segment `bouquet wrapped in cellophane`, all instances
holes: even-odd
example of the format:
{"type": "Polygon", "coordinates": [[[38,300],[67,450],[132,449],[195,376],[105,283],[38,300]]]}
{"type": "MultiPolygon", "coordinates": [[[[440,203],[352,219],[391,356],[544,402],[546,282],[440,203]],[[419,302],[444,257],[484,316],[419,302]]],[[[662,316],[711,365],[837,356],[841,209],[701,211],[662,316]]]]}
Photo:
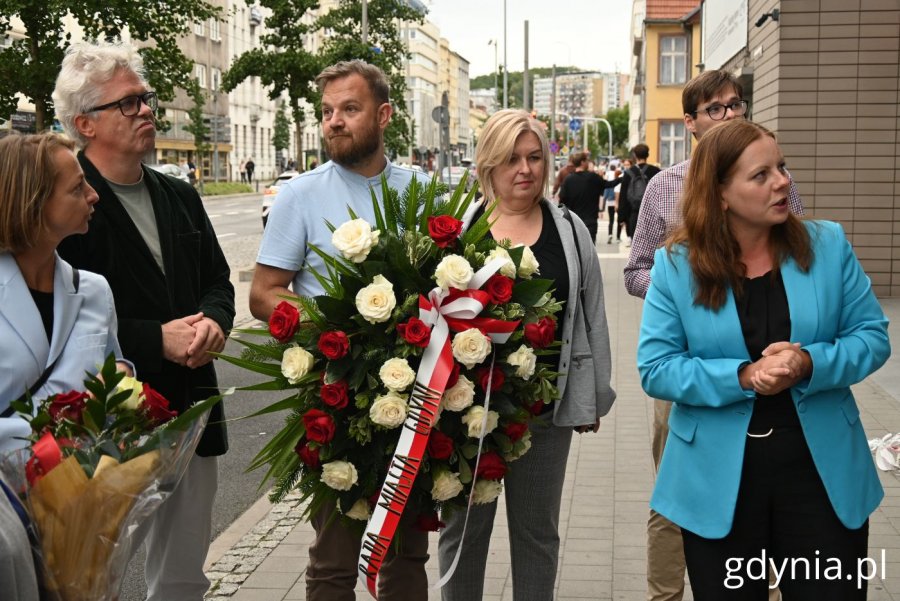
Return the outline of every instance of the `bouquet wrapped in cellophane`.
{"type": "Polygon", "coordinates": [[[414,181],[400,194],[382,182],[383,206],[373,197],[375,224],[364,221],[350,210],[348,222],[330,227],[337,257],[309,245],[325,262],[327,273],[314,273],[326,293],[312,298],[287,299],[277,306],[266,329],[237,330],[238,334],[266,337],[264,343],[238,338],[247,347],[241,357],[224,358],[272,379],[246,389],[291,391],[289,396],[257,413],[289,410],[284,428],[263,448],[251,466],[268,468],[264,482],[274,478],[273,501],[298,488],[307,502],[305,517],[332,505],[347,526],[367,527],[366,538],[379,541],[361,561],[372,580],[401,513],[414,516],[419,529],[436,530],[441,526],[437,511],[495,500],[508,466],[530,448],[529,423],[558,397],[556,365],[540,361],[540,356],[557,354],[555,313],[562,307],[552,296],[551,281],[539,278],[539,265],[529,248],[489,238],[491,208],[466,228],[462,220],[474,199],[475,189],[466,196],[463,183],[450,198],[441,196],[442,186],[433,180],[429,185],[414,181]]]}
{"type": "Polygon", "coordinates": [[[26,448],[5,454],[0,461],[3,479],[18,495],[28,514],[40,579],[48,597],[62,601],[102,601],[116,599],[127,563],[138,543],[138,527],[174,489],[193,454],[208,419],[208,409],[222,397],[209,398],[179,415],[169,409],[168,401],[149,386],[116,371],[116,363],[110,355],[97,376],[88,376],[83,391],[71,391],[38,401],[31,398],[11,404],[20,416],[30,421],[32,432],[26,448]]]}

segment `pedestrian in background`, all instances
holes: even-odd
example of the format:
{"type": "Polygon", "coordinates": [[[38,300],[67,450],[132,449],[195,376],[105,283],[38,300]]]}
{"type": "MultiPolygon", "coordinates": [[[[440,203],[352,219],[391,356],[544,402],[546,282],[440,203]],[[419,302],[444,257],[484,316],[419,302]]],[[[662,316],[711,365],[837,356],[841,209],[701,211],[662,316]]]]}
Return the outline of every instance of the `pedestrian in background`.
{"type": "Polygon", "coordinates": [[[252,157],[249,157],[245,165],[247,176],[247,183],[252,184],[254,180],[255,164],[252,157]]]}
{"type": "Polygon", "coordinates": [[[591,240],[595,242],[598,229],[598,218],[601,207],[601,196],[606,189],[613,188],[619,181],[608,182],[592,170],[590,162],[586,153],[575,153],[572,160],[576,170],[566,178],[559,192],[559,202],[564,204],[584,222],[591,236],[591,240]]]}
{"type": "Polygon", "coordinates": [[[624,245],[630,248],[644,194],[647,185],[652,178],[660,172],[659,167],[646,163],[649,156],[649,148],[645,143],[640,143],[633,148],[631,153],[635,163],[627,169],[623,174],[618,205],[620,213],[625,213],[624,219],[628,240],[624,245]]]}
{"type": "Polygon", "coordinates": [[[696,146],[682,200],[682,224],[656,254],[643,311],[637,361],[643,387],[650,396],[674,402],[669,419],[670,430],[650,506],[682,528],[687,568],[695,601],[766,600],[770,585],[764,573],[755,578],[733,559],[770,558],[773,566],[790,565],[777,584],[787,599],[866,600],[866,590],[853,578],[830,579],[793,569],[794,563],[859,566],[868,553],[868,519],[884,495],[850,387],[876,371],[890,356],[887,320],[839,223],[821,221],[802,222],[789,211],[790,180],[774,135],[760,125],[737,119],[709,130],[696,146]]]}
{"type": "MultiPolygon", "coordinates": [[[[378,67],[357,59],[333,64],[318,75],[316,83],[321,94],[323,133],[330,161],[293,179],[281,188],[264,231],[250,292],[250,310],[256,318],[267,322],[275,307],[286,296],[312,296],[323,294],[322,285],[312,272],[326,273],[324,259],[308,249],[313,244],[328,254],[336,254],[328,224],[346,221],[348,206],[362,219],[375,223],[372,193],[382,203],[382,176],[392,189],[402,192],[415,175],[414,171],[394,165],[386,159],[383,136],[392,116],[388,80],[378,67]]],[[[311,519],[316,536],[309,549],[309,563],[306,573],[306,598],[310,601],[354,601],[362,532],[347,525],[337,516],[335,505],[322,507],[311,519]]],[[[404,513],[398,531],[400,544],[392,547],[380,572],[378,598],[383,601],[425,601],[429,595],[425,566],[428,559],[427,533],[414,528],[412,518],[404,513]]]]}
{"type": "Polygon", "coordinates": [[[240,179],[241,183],[247,183],[247,179],[246,160],[242,159],[240,162],[239,167],[240,179]]]}
{"type": "Polygon", "coordinates": [[[603,175],[606,182],[613,182],[614,184],[603,189],[603,208],[607,213],[609,222],[608,225],[608,235],[607,244],[612,244],[613,231],[615,227],[617,242],[620,238],[621,224],[616,228],[615,220],[618,194],[617,190],[621,183],[620,176],[615,167],[611,163],[603,175]]]}
{"type": "MultiPolygon", "coordinates": [[[[67,134],[83,149],[77,155],[86,180],[100,195],[87,232],[67,237],[59,246],[59,254],[77,268],[102,274],[109,281],[118,313],[119,339],[126,356],[133,361],[142,380],[161,393],[180,414],[196,402],[218,393],[212,352],[221,352],[234,317],[234,293],[229,268],[197,191],[182,181],[162,175],[142,165],[142,158],[155,147],[157,95],[148,88],[140,53],[128,43],[75,44],[68,48],[53,94],[57,114],[67,134]]],[[[196,451],[174,491],[147,522],[145,575],[149,601],[201,601],[210,584],[203,571],[212,531],[212,509],[217,486],[217,458],[228,449],[222,402],[214,406],[196,451]]]]}
{"type": "MultiPolygon", "coordinates": [[[[598,432],[601,417],[608,413],[616,397],[610,385],[611,367],[609,337],[602,288],[602,276],[594,242],[580,218],[564,207],[558,207],[544,198],[553,163],[547,138],[539,123],[523,110],[506,109],[495,112],[485,123],[476,152],[477,173],[484,198],[472,219],[476,219],[487,203],[493,203],[491,237],[530,246],[540,266],[540,276],[554,281],[555,298],[565,301],[566,310],[559,315],[554,338],[561,343],[559,352],[539,357],[562,372],[557,384],[562,398],[543,409],[546,422],[532,425],[532,447],[524,456],[509,465],[504,484],[510,542],[514,601],[552,600],[559,554],[559,516],[566,465],[573,432],[598,432]]],[[[447,572],[461,543],[462,549],[456,572],[442,590],[443,601],[470,601],[482,599],[486,564],[497,505],[497,501],[472,507],[464,540],[462,534],[465,512],[442,517],[447,523],[439,538],[440,573],[447,572]]]]}

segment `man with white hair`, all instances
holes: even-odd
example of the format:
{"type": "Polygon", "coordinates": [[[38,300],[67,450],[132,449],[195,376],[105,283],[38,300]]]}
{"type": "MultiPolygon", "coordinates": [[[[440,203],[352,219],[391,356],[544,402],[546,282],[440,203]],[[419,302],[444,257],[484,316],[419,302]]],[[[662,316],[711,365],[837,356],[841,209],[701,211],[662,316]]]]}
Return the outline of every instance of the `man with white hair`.
{"type": "MultiPolygon", "coordinates": [[[[157,98],[145,79],[142,59],[133,47],[121,43],[81,44],[72,45],[64,58],[53,95],[57,115],[66,131],[82,149],[77,155],[87,181],[100,194],[87,234],[71,236],[58,247],[59,254],[76,267],[105,275],[112,289],[119,318],[119,339],[124,355],[134,362],[138,377],[164,395],[180,413],[199,400],[216,394],[217,381],[211,353],[221,351],[234,317],[234,293],[229,268],[198,194],[189,184],[146,168],[141,160],[154,150],[157,98]]],[[[222,403],[215,405],[197,451],[176,489],[147,524],[145,573],[149,601],[200,601],[210,585],[202,569],[210,542],[212,507],[217,485],[217,456],[228,450],[222,403]]]]}

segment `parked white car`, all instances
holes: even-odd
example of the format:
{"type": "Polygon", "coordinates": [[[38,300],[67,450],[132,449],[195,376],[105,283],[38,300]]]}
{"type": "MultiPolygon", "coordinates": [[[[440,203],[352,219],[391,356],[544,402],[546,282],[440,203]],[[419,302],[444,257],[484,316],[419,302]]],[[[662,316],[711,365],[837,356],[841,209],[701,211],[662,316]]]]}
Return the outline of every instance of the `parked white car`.
{"type": "Polygon", "coordinates": [[[293,170],[289,170],[282,173],[269,185],[264,190],[262,201],[262,217],[263,227],[265,228],[267,222],[267,218],[272,206],[281,186],[300,175],[300,172],[293,170]]]}
{"type": "Polygon", "coordinates": [[[185,174],[179,166],[171,163],[165,163],[163,164],[148,164],[147,167],[165,175],[169,175],[185,182],[190,183],[187,174],[185,174]]]}

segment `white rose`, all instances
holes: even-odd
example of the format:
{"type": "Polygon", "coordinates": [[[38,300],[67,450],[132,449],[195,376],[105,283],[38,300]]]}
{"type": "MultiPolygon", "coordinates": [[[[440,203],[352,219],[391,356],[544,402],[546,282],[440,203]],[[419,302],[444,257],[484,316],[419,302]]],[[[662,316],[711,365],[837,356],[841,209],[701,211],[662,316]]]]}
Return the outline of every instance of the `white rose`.
{"type": "Polygon", "coordinates": [[[124,376],[117,386],[117,392],[127,391],[130,392],[130,396],[116,407],[119,408],[133,411],[137,411],[141,403],[140,397],[143,393],[143,384],[134,378],[129,376],[124,376]]]}
{"type": "Polygon", "coordinates": [[[508,453],[504,453],[504,458],[508,463],[512,462],[525,455],[531,449],[531,431],[529,430],[524,434],[522,438],[513,445],[513,449],[508,453]]]}
{"type": "Polygon", "coordinates": [[[487,255],[486,263],[498,258],[503,259],[506,261],[499,269],[500,274],[510,278],[516,278],[516,268],[514,263],[507,250],[501,247],[496,247],[487,255]]]}
{"type": "Polygon", "coordinates": [[[482,423],[485,411],[483,406],[477,405],[470,408],[460,421],[468,425],[468,437],[479,438],[485,436],[494,430],[498,424],[499,414],[494,411],[487,411],[487,420],[484,431],[482,433],[482,423]]]}
{"type": "Polygon", "coordinates": [[[469,283],[474,276],[474,272],[470,264],[464,257],[457,255],[447,255],[441,261],[436,268],[434,277],[437,283],[442,289],[446,290],[451,287],[461,290],[467,289],[469,283]]]}
{"type": "Polygon", "coordinates": [[[344,515],[349,518],[364,521],[368,520],[370,516],[370,510],[368,502],[363,499],[358,499],[348,511],[344,515]]]}
{"type": "Polygon", "coordinates": [[[373,230],[371,225],[363,219],[354,219],[343,224],[335,230],[332,236],[332,244],[345,258],[355,263],[360,263],[364,261],[373,247],[378,243],[380,230],[373,230]]]}
{"type": "Polygon", "coordinates": [[[355,302],[358,312],[370,323],[379,323],[387,321],[396,305],[396,298],[393,291],[393,285],[380,274],[373,279],[373,283],[363,288],[357,293],[355,302]]]}
{"type": "Polygon", "coordinates": [[[432,495],[433,500],[438,501],[445,501],[454,498],[463,491],[463,485],[460,481],[457,473],[442,472],[435,477],[433,482],[432,495]]]}
{"type": "Polygon", "coordinates": [[[389,428],[394,428],[400,426],[406,418],[407,412],[407,403],[406,399],[392,391],[387,394],[378,396],[370,407],[369,414],[371,420],[376,424],[389,428]]]}
{"type": "Polygon", "coordinates": [[[390,390],[395,391],[403,391],[413,384],[416,377],[416,373],[409,365],[406,359],[398,358],[393,358],[386,361],[379,370],[379,376],[384,385],[390,390]]]}
{"type": "Polygon", "coordinates": [[[491,343],[490,338],[476,328],[470,328],[462,332],[458,333],[454,336],[451,344],[453,357],[468,368],[480,363],[487,357],[491,350],[491,343]]]}
{"type": "Polygon", "coordinates": [[[524,248],[518,271],[519,277],[529,279],[536,273],[539,273],[539,264],[534,254],[529,246],[523,246],[524,248]]]}
{"type": "Polygon", "coordinates": [[[345,461],[333,461],[323,465],[321,479],[325,484],[333,489],[343,491],[347,491],[357,482],[358,474],[354,465],[345,461]]]}
{"type": "Polygon", "coordinates": [[[464,375],[460,375],[456,384],[452,387],[444,391],[441,406],[451,411],[461,411],[471,406],[473,402],[475,393],[475,387],[473,382],[469,380],[464,375]]]}
{"type": "Polygon", "coordinates": [[[485,504],[493,502],[503,490],[503,486],[500,481],[492,480],[478,480],[475,484],[473,494],[473,504],[485,504]]]}
{"type": "Polygon", "coordinates": [[[281,371],[291,384],[295,384],[313,368],[315,360],[313,355],[296,344],[293,344],[284,351],[281,364],[281,371]]]}
{"type": "Polygon", "coordinates": [[[535,371],[537,358],[532,349],[523,344],[514,352],[509,355],[506,360],[508,364],[517,368],[515,374],[521,378],[527,380],[533,375],[535,371]]]}

